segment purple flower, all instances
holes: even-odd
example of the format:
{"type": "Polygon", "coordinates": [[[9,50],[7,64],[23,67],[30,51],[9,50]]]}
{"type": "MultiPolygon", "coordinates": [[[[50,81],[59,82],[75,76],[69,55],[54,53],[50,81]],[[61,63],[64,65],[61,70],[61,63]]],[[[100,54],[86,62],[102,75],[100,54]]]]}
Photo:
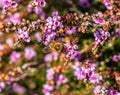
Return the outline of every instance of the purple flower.
{"type": "Polygon", "coordinates": [[[7,10],[12,7],[17,7],[17,3],[15,1],[11,0],[3,0],[3,12],[7,10]]]}
{"type": "Polygon", "coordinates": [[[71,28],[73,29],[71,29],[66,31],[67,34],[72,34],[76,32],[76,27],[75,26],[71,28]]]}
{"type": "Polygon", "coordinates": [[[85,68],[81,67],[77,67],[79,68],[76,68],[74,72],[74,76],[76,76],[78,80],[81,80],[86,79],[86,75],[87,75],[85,68]]]}
{"type": "Polygon", "coordinates": [[[5,83],[0,81],[0,93],[5,87],[5,83]]]}
{"type": "Polygon", "coordinates": [[[60,55],[56,52],[52,52],[54,62],[55,61],[57,61],[59,56],[60,55]]]}
{"type": "Polygon", "coordinates": [[[100,75],[95,73],[96,74],[92,74],[89,79],[91,83],[99,83],[99,82],[102,78],[100,75]]]}
{"type": "Polygon", "coordinates": [[[53,59],[54,61],[58,60],[58,58],[59,54],[57,52],[53,52],[48,54],[44,57],[45,62],[51,62],[53,59]]]}
{"type": "Polygon", "coordinates": [[[94,31],[95,42],[95,46],[100,45],[98,44],[103,45],[104,44],[108,37],[110,37],[110,33],[101,29],[100,27],[95,33],[94,31]]]}
{"type": "Polygon", "coordinates": [[[51,62],[52,60],[52,54],[47,54],[44,58],[45,62],[51,62]]]}
{"type": "Polygon", "coordinates": [[[71,45],[70,43],[66,43],[65,45],[64,43],[66,54],[66,58],[70,59],[68,58],[72,59],[77,60],[79,60],[80,56],[80,53],[76,50],[78,49],[78,45],[74,44],[76,45],[71,45]]]}
{"type": "Polygon", "coordinates": [[[49,68],[51,69],[47,69],[46,73],[48,74],[46,76],[47,80],[53,80],[55,72],[53,68],[49,68]]]}
{"type": "Polygon", "coordinates": [[[27,60],[31,60],[33,58],[37,56],[35,55],[37,55],[35,50],[33,49],[34,48],[26,47],[24,51],[25,52],[24,56],[27,60]]]}
{"type": "Polygon", "coordinates": [[[35,35],[36,38],[38,42],[41,42],[42,40],[41,33],[40,32],[36,32],[35,35]]]}
{"type": "Polygon", "coordinates": [[[42,91],[44,94],[45,95],[52,95],[50,93],[54,90],[54,86],[48,84],[44,84],[43,87],[42,91]]]}
{"type": "Polygon", "coordinates": [[[58,12],[57,11],[52,13],[52,17],[49,17],[46,19],[47,23],[45,25],[44,32],[48,32],[55,31],[57,27],[62,27],[62,23],[60,21],[61,17],[60,19],[60,16],[58,16],[58,12]]]}
{"type": "Polygon", "coordinates": [[[94,88],[94,93],[95,95],[99,95],[101,91],[102,87],[99,85],[94,88]]]}
{"type": "Polygon", "coordinates": [[[42,7],[45,7],[46,3],[45,0],[36,0],[33,2],[33,6],[34,4],[37,5],[38,5],[42,7]]]}
{"type": "Polygon", "coordinates": [[[120,54],[117,54],[113,56],[112,59],[114,61],[120,61],[120,54]]]}
{"type": "Polygon", "coordinates": [[[18,31],[18,35],[19,33],[18,38],[18,39],[22,39],[26,42],[30,42],[29,30],[30,29],[26,30],[19,28],[18,31]]]}
{"type": "Polygon", "coordinates": [[[108,95],[118,95],[117,92],[118,94],[117,90],[116,90],[112,88],[111,87],[108,91],[108,95]]]}
{"type": "Polygon", "coordinates": [[[21,54],[15,51],[13,51],[10,56],[10,60],[13,62],[16,62],[20,60],[21,54]]]}
{"type": "Polygon", "coordinates": [[[100,24],[101,25],[105,24],[105,19],[101,18],[95,18],[94,21],[96,24],[100,24]]]}
{"type": "Polygon", "coordinates": [[[119,37],[120,37],[120,28],[118,28],[114,31],[116,32],[116,36],[119,37]]]}
{"type": "Polygon", "coordinates": [[[0,51],[4,50],[4,47],[1,43],[0,46],[0,51]]]}
{"type": "Polygon", "coordinates": [[[16,83],[14,83],[12,87],[13,91],[20,94],[24,94],[26,91],[26,89],[18,84],[16,83]]]}
{"type": "Polygon", "coordinates": [[[106,93],[108,92],[107,88],[106,88],[103,86],[99,85],[95,87],[94,90],[94,94],[97,95],[110,95],[106,93]]]}
{"type": "Polygon", "coordinates": [[[59,85],[64,84],[69,80],[63,75],[61,74],[57,76],[59,77],[57,79],[56,83],[57,81],[57,86],[61,86],[59,85]]]}
{"type": "Polygon", "coordinates": [[[76,63],[73,68],[74,68],[74,76],[79,80],[83,80],[85,82],[89,80],[91,83],[99,83],[99,82],[102,78],[99,74],[95,73],[95,70],[94,72],[96,65],[89,63],[85,64],[88,65],[86,67],[82,67],[79,62],[76,62],[76,63]]]}
{"type": "Polygon", "coordinates": [[[79,0],[79,5],[84,8],[89,8],[91,5],[90,1],[88,0],[79,0]]]}
{"type": "Polygon", "coordinates": [[[4,7],[3,6],[3,0],[0,0],[0,8],[4,7]]]}
{"type": "Polygon", "coordinates": [[[13,23],[20,23],[21,22],[20,13],[16,13],[11,16],[5,19],[5,22],[11,21],[13,23]]]}
{"type": "Polygon", "coordinates": [[[111,0],[103,0],[103,2],[107,9],[111,10],[113,7],[110,1],[111,0]]]}

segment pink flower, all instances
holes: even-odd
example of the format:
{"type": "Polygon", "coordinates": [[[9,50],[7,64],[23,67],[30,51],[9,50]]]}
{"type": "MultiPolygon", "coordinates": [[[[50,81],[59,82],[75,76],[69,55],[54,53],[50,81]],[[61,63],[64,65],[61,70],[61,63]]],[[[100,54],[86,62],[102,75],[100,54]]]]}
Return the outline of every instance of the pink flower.
{"type": "Polygon", "coordinates": [[[0,7],[3,7],[3,0],[0,0],[0,7]]]}
{"type": "Polygon", "coordinates": [[[52,80],[54,77],[55,72],[53,68],[49,68],[51,69],[47,69],[46,73],[48,74],[46,76],[47,80],[52,80]]]}
{"type": "Polygon", "coordinates": [[[57,52],[53,52],[48,54],[44,57],[45,62],[50,62],[54,60],[54,61],[58,60],[58,58],[59,54],[57,52]]]}
{"type": "Polygon", "coordinates": [[[30,42],[29,30],[30,29],[26,30],[19,28],[18,31],[18,35],[19,33],[18,39],[22,39],[26,42],[30,42]]]}
{"type": "Polygon", "coordinates": [[[41,91],[45,94],[43,95],[52,95],[50,93],[54,90],[54,86],[48,84],[44,84],[43,86],[43,90],[41,91]]]}
{"type": "Polygon", "coordinates": [[[26,91],[26,89],[18,84],[16,83],[14,83],[12,87],[13,91],[20,94],[24,94],[26,91]]]}
{"type": "Polygon", "coordinates": [[[5,83],[0,81],[0,93],[5,87],[5,83]]]}
{"type": "Polygon", "coordinates": [[[94,88],[94,93],[95,95],[99,95],[101,91],[102,87],[99,85],[94,88]]]}
{"type": "Polygon", "coordinates": [[[59,76],[58,74],[57,85],[60,86],[61,84],[65,84],[68,80],[64,75],[60,74],[59,76]]]}
{"type": "Polygon", "coordinates": [[[46,3],[45,0],[35,0],[33,3],[36,5],[40,5],[41,7],[45,7],[46,3]]]}
{"type": "Polygon", "coordinates": [[[6,22],[11,21],[13,23],[20,23],[21,22],[20,13],[16,13],[6,19],[5,20],[6,22]]]}
{"type": "Polygon", "coordinates": [[[15,51],[13,51],[10,56],[10,60],[13,62],[16,62],[20,60],[21,54],[15,51]]]}
{"type": "Polygon", "coordinates": [[[17,3],[15,1],[11,0],[3,0],[3,9],[6,10],[10,8],[11,7],[17,7],[17,3]]]}
{"type": "Polygon", "coordinates": [[[35,55],[37,55],[35,50],[33,49],[34,48],[26,47],[24,51],[25,52],[24,56],[27,60],[31,60],[33,58],[37,56],[35,55]]]}
{"type": "Polygon", "coordinates": [[[101,18],[95,18],[94,21],[96,24],[100,24],[101,25],[105,24],[105,19],[101,18]]]}
{"type": "Polygon", "coordinates": [[[51,62],[52,60],[52,54],[47,54],[44,58],[45,62],[51,62]]]}
{"type": "Polygon", "coordinates": [[[111,10],[113,7],[111,2],[109,1],[111,0],[103,0],[103,2],[107,9],[111,10]]]}
{"type": "Polygon", "coordinates": [[[91,75],[89,79],[91,83],[99,83],[102,78],[99,74],[95,73],[91,75]]]}
{"type": "Polygon", "coordinates": [[[79,0],[79,5],[84,8],[89,8],[91,5],[90,1],[88,0],[79,0]]]}
{"type": "Polygon", "coordinates": [[[39,43],[40,42],[42,41],[41,33],[40,32],[36,32],[35,35],[35,37],[39,43]]]}

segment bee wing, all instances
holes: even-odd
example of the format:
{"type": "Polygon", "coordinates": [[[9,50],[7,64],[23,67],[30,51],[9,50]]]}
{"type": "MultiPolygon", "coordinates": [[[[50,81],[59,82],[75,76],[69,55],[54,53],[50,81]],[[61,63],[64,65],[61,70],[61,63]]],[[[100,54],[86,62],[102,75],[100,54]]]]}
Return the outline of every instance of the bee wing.
{"type": "Polygon", "coordinates": [[[51,50],[49,46],[46,47],[42,49],[44,50],[41,50],[45,53],[47,53],[51,52],[51,50]]]}

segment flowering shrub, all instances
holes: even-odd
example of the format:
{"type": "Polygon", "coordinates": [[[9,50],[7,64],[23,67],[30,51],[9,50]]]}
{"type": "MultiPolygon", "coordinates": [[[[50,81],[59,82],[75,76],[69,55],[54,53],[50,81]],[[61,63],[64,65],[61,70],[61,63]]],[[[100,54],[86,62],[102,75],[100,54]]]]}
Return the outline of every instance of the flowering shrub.
{"type": "Polygon", "coordinates": [[[120,0],[56,0],[0,0],[0,95],[120,95],[120,32],[120,0]]]}

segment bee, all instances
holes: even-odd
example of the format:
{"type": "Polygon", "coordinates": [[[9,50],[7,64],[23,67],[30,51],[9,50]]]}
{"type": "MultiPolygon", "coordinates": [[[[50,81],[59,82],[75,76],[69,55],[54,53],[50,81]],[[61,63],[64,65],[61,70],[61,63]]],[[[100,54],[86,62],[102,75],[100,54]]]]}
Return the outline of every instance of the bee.
{"type": "Polygon", "coordinates": [[[56,41],[52,41],[49,45],[49,46],[44,48],[43,51],[44,52],[46,53],[51,52],[61,52],[63,49],[63,43],[56,41]]]}

